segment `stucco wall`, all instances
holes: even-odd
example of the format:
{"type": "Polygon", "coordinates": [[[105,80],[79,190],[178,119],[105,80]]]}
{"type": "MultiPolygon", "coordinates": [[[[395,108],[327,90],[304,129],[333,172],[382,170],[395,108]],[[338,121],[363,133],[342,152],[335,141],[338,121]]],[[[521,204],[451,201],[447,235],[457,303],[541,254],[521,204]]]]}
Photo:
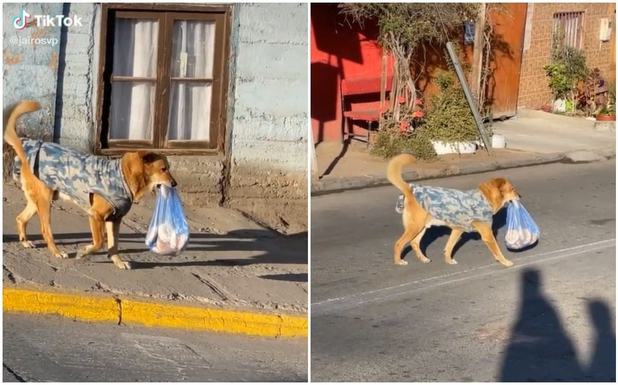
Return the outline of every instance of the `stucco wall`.
{"type": "MultiPolygon", "coordinates": [[[[274,204],[287,212],[291,204],[296,212],[307,211],[307,155],[308,119],[307,28],[308,8],[307,4],[241,4],[233,6],[230,48],[227,142],[226,156],[171,156],[170,160],[187,204],[217,204],[221,202],[252,212],[261,206],[274,204]]],[[[24,4],[30,14],[59,14],[63,12],[81,17],[84,27],[54,28],[30,27],[16,34],[55,36],[60,40],[56,46],[18,47],[9,46],[6,31],[4,46],[5,72],[5,107],[24,98],[39,100],[43,106],[43,113],[34,114],[48,135],[48,139],[88,152],[92,151],[95,130],[97,75],[99,57],[101,5],[67,3],[46,5],[24,4]]],[[[4,26],[12,25],[12,18],[22,10],[22,4],[4,4],[4,26]]]]}
{"type": "Polygon", "coordinates": [[[271,204],[275,199],[289,210],[293,200],[297,200],[298,209],[307,210],[308,74],[308,26],[308,6],[304,4],[243,4],[237,6],[233,21],[232,47],[235,63],[231,76],[232,103],[230,144],[231,155],[229,187],[227,197],[235,205],[245,205],[249,211],[260,208],[267,198],[271,204]]]}

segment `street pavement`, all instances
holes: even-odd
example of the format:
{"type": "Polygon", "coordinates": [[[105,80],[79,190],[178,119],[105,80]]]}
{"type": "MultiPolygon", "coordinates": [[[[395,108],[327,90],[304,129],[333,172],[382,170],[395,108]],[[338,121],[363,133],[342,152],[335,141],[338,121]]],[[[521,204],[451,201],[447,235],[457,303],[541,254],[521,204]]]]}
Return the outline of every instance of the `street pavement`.
{"type": "Polygon", "coordinates": [[[271,339],[201,332],[122,326],[104,323],[84,323],[54,316],[35,316],[4,313],[3,318],[3,382],[27,382],[31,381],[60,382],[204,382],[208,381],[225,382],[249,381],[254,382],[307,381],[307,339],[271,339]]]}
{"type": "MultiPolygon", "coordinates": [[[[312,198],[311,270],[311,381],[578,381],[615,381],[615,282],[616,278],[615,217],[615,160],[584,164],[555,164],[514,169],[422,182],[426,184],[463,189],[474,188],[478,183],[491,177],[502,176],[511,180],[522,196],[522,202],[540,227],[541,239],[535,247],[519,252],[508,252],[504,246],[504,227],[498,231],[497,238],[506,257],[516,264],[508,269],[494,261],[488,249],[477,237],[469,236],[461,240],[454,255],[458,265],[444,264],[443,251],[449,229],[428,229],[422,246],[432,263],[422,264],[408,246],[406,253],[407,266],[395,266],[392,260],[393,244],[402,233],[401,217],[394,210],[398,191],[391,186],[326,195],[312,198]]],[[[506,214],[504,210],[495,217],[495,227],[503,227],[506,214]]]]}

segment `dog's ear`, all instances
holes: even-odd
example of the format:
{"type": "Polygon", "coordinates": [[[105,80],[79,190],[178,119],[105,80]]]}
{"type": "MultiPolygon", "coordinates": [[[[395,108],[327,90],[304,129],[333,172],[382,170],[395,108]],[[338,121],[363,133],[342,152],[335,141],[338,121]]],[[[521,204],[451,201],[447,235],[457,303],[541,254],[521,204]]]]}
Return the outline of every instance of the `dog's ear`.
{"type": "Polygon", "coordinates": [[[502,191],[506,186],[507,184],[507,180],[503,178],[495,178],[491,180],[491,184],[492,182],[496,188],[502,191]]]}
{"type": "Polygon", "coordinates": [[[159,155],[151,151],[147,150],[141,150],[137,151],[137,153],[138,157],[146,164],[150,164],[155,162],[155,161],[159,159],[159,155]]]}
{"type": "Polygon", "coordinates": [[[481,191],[488,201],[494,203],[500,201],[502,198],[502,188],[506,182],[503,178],[495,178],[483,183],[478,186],[481,191]]]}

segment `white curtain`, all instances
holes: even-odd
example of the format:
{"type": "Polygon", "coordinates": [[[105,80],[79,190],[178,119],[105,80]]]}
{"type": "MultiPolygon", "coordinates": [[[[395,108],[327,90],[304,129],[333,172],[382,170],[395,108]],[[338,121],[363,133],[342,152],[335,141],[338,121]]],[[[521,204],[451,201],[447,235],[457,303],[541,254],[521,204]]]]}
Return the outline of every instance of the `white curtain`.
{"type": "MultiPolygon", "coordinates": [[[[212,80],[206,81],[172,81],[170,100],[170,109],[167,140],[196,140],[209,141],[212,92],[212,80]]],[[[197,21],[177,20],[174,25],[174,30],[172,56],[172,77],[207,79],[213,79],[215,34],[215,23],[211,21],[197,21]]]]}
{"type": "MultiPolygon", "coordinates": [[[[110,132],[110,139],[152,140],[154,112],[155,86],[153,82],[114,82],[112,86],[110,132]]],[[[120,76],[143,77],[156,77],[158,22],[150,20],[124,19],[117,19],[115,31],[113,74],[120,76]]]]}

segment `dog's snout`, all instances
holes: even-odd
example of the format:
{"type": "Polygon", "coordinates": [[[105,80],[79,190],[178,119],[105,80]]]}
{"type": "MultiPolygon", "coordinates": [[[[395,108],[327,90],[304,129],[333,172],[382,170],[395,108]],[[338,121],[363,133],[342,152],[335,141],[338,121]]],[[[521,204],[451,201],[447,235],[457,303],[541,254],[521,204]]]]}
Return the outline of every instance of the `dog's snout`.
{"type": "Polygon", "coordinates": [[[171,183],[172,187],[176,187],[177,186],[177,182],[173,179],[172,178],[171,183]]]}

